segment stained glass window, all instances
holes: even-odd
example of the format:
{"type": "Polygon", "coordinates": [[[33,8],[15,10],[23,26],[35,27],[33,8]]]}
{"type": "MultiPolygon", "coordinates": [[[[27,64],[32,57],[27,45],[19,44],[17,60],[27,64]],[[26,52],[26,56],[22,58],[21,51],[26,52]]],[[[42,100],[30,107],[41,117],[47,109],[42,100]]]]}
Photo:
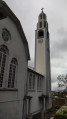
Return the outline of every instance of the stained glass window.
{"type": "Polygon", "coordinates": [[[7,54],[7,50],[6,47],[2,46],[0,48],[0,87],[2,87],[4,74],[5,66],[7,54]]]}
{"type": "Polygon", "coordinates": [[[8,87],[10,88],[14,88],[15,79],[16,73],[17,62],[16,58],[13,58],[10,64],[9,74],[8,83],[8,87]]]}

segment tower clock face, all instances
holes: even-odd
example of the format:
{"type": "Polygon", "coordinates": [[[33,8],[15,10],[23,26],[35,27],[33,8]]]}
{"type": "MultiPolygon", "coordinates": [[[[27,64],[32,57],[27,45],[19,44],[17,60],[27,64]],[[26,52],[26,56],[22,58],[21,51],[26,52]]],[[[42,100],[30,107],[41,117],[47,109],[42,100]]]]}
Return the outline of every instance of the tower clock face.
{"type": "Polygon", "coordinates": [[[39,39],[38,42],[41,43],[43,42],[43,39],[39,39]]]}
{"type": "Polygon", "coordinates": [[[4,41],[8,41],[10,37],[10,35],[8,31],[9,30],[3,29],[2,33],[2,37],[4,41]]]}

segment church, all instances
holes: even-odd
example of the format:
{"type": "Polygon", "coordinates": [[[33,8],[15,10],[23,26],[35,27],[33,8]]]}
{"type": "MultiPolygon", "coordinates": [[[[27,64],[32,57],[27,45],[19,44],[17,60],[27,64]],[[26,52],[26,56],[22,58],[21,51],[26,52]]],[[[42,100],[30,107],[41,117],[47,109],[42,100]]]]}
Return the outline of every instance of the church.
{"type": "Polygon", "coordinates": [[[0,119],[34,119],[37,115],[37,118],[39,114],[41,116],[40,118],[44,119],[44,113],[52,106],[51,97],[51,80],[50,61],[50,42],[49,37],[48,24],[46,15],[43,11],[39,14],[38,19],[37,27],[35,31],[35,67],[32,67],[32,68],[28,66],[28,62],[30,59],[30,54],[29,49],[28,42],[25,35],[22,27],[20,22],[16,16],[11,10],[7,4],[2,0],[0,2],[0,119]]]}

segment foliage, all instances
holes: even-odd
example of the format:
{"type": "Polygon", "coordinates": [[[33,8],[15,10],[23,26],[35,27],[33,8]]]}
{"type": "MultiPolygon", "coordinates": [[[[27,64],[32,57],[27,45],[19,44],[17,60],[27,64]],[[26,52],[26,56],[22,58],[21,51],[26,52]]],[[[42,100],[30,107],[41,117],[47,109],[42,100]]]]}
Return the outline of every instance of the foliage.
{"type": "Polygon", "coordinates": [[[67,74],[65,75],[58,75],[57,80],[58,78],[58,87],[63,87],[67,88],[67,74]]]}
{"type": "Polygon", "coordinates": [[[55,114],[54,119],[67,119],[67,114],[55,114]]]}
{"type": "Polygon", "coordinates": [[[67,106],[67,102],[66,102],[64,106],[67,106]]]}
{"type": "Polygon", "coordinates": [[[56,107],[52,107],[47,111],[52,112],[56,110],[56,107]]]}
{"type": "Polygon", "coordinates": [[[67,114],[67,110],[65,110],[64,109],[63,114],[67,114]]]}
{"type": "Polygon", "coordinates": [[[59,105],[54,107],[56,107],[56,109],[58,109],[61,107],[59,105]]]}
{"type": "Polygon", "coordinates": [[[67,119],[67,106],[62,106],[56,113],[54,117],[54,119],[67,119]]]}

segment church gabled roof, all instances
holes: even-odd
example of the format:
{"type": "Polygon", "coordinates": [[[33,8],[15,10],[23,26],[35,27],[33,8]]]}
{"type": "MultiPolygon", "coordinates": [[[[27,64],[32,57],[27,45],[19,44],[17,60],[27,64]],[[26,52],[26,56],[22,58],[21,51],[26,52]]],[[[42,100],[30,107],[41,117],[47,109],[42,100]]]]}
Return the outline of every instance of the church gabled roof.
{"type": "Polygon", "coordinates": [[[42,74],[37,72],[33,67],[28,67],[28,71],[32,72],[43,77],[45,76],[43,75],[42,74]]]}
{"type": "Polygon", "coordinates": [[[28,43],[23,30],[21,24],[19,20],[16,16],[8,6],[3,0],[0,0],[0,9],[4,9],[3,10],[6,14],[7,15],[11,18],[14,23],[16,24],[18,31],[19,32],[22,39],[23,43],[25,47],[25,49],[27,60],[30,60],[30,56],[29,51],[28,43]]]}

